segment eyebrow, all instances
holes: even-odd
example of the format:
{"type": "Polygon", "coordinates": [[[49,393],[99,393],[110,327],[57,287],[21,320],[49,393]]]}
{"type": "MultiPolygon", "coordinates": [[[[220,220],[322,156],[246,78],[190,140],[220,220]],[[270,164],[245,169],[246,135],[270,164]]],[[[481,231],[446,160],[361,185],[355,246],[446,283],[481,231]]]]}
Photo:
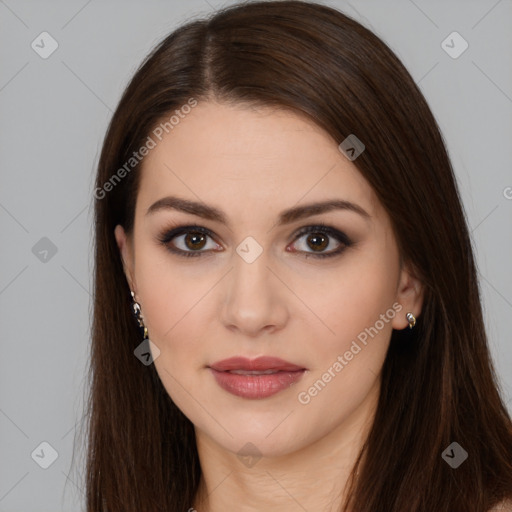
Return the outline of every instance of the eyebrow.
{"type": "MultiPolygon", "coordinates": [[[[285,225],[310,216],[327,212],[334,210],[345,210],[354,212],[362,216],[367,220],[371,220],[371,216],[363,208],[356,204],[345,200],[337,199],[332,199],[325,201],[306,204],[301,206],[297,206],[287,209],[280,213],[277,225],[285,225]]],[[[148,208],[146,215],[152,214],[158,211],[169,209],[191,214],[213,221],[229,225],[226,215],[219,209],[201,202],[192,201],[174,196],[168,196],[158,200],[148,208]]]]}

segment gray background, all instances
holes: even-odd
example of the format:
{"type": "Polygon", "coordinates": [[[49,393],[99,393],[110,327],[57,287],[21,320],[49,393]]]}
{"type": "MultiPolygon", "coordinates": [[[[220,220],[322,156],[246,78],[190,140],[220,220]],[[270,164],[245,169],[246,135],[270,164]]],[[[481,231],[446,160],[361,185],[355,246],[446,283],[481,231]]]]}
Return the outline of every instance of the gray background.
{"type": "MultiPolygon", "coordinates": [[[[0,131],[1,178],[0,197],[1,248],[0,275],[1,350],[0,367],[0,512],[78,510],[84,508],[80,476],[82,461],[79,445],[72,472],[73,442],[83,416],[84,376],[88,358],[92,251],[92,201],[93,177],[106,127],[122,91],[140,61],[159,40],[190,16],[209,13],[223,4],[213,1],[53,1],[0,0],[0,131]],[[60,46],[49,58],[43,60],[30,46],[43,30],[49,32],[60,46]],[[47,441],[59,454],[49,469],[42,469],[31,456],[36,447],[42,461],[40,442],[47,441]],[[42,252],[48,244],[47,236],[58,252],[42,252]]],[[[324,2],[353,16],[385,40],[400,57],[424,93],[440,125],[456,171],[477,254],[487,327],[492,351],[508,406],[512,411],[512,272],[512,226],[512,130],[512,0],[450,1],[403,0],[385,1],[355,0],[351,2],[339,1],[324,2]],[[446,53],[440,43],[455,30],[469,43],[469,48],[455,60],[446,53]]]]}

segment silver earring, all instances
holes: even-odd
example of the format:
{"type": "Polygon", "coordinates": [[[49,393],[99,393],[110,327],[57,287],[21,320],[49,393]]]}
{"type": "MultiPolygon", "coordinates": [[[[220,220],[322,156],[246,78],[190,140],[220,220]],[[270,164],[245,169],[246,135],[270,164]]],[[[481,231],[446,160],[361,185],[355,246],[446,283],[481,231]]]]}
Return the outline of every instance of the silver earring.
{"type": "Polygon", "coordinates": [[[409,328],[411,329],[415,326],[416,322],[416,319],[413,313],[409,312],[406,314],[406,318],[409,323],[409,328]]]}
{"type": "Polygon", "coordinates": [[[148,338],[148,332],[146,327],[143,321],[143,317],[142,317],[140,304],[135,300],[135,295],[133,291],[131,291],[132,299],[133,300],[132,305],[132,309],[135,316],[140,327],[144,329],[144,340],[148,338]]]}

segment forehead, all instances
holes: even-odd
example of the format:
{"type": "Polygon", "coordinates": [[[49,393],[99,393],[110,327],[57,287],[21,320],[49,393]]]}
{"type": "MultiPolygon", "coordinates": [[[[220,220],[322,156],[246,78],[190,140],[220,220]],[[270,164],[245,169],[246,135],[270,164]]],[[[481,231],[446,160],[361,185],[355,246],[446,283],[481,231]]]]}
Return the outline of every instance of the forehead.
{"type": "Polygon", "coordinates": [[[197,199],[210,198],[212,202],[264,209],[270,205],[286,207],[293,203],[337,197],[358,202],[371,214],[376,205],[372,189],[355,166],[339,151],[337,142],[317,125],[307,118],[288,110],[202,102],[180,117],[179,121],[161,135],[161,141],[154,137],[156,145],[143,160],[138,202],[147,207],[166,193],[197,199]]]}

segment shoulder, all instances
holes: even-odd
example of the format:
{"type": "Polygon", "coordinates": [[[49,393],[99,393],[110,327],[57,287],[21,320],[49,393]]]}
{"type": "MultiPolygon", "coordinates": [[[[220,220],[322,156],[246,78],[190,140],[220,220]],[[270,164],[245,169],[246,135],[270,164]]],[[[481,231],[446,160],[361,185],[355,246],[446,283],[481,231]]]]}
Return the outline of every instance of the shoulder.
{"type": "Polygon", "coordinates": [[[491,512],[512,512],[512,500],[507,500],[500,503],[488,511],[491,512]]]}

